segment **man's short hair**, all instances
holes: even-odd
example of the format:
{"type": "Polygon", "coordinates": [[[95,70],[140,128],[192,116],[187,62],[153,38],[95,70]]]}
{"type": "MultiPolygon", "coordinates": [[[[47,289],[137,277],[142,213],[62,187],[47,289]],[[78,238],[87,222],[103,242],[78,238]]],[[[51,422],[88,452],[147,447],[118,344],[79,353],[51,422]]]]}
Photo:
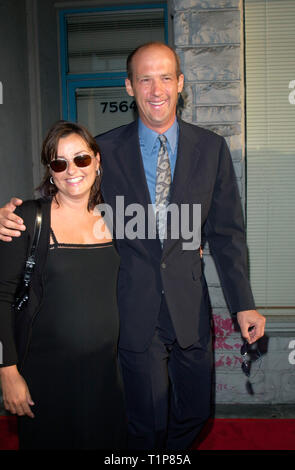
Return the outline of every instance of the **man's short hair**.
{"type": "Polygon", "coordinates": [[[146,43],[139,46],[128,55],[126,64],[127,72],[128,79],[132,82],[132,62],[135,55],[139,50],[147,48],[154,46],[162,46],[168,48],[173,54],[175,59],[176,67],[176,74],[178,78],[181,74],[180,60],[177,54],[173,48],[162,42],[158,41],[152,41],[147,43],[146,43]]]}

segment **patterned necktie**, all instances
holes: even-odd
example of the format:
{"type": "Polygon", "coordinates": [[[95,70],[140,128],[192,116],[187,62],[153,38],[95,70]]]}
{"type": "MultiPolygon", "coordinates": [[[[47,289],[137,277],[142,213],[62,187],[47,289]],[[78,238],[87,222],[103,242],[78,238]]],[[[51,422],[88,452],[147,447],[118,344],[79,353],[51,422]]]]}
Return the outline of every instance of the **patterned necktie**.
{"type": "Polygon", "coordinates": [[[166,230],[166,209],[169,202],[171,183],[171,170],[168,152],[166,143],[168,139],[163,135],[159,135],[160,147],[158,158],[156,181],[156,198],[155,203],[156,215],[156,219],[157,229],[162,246],[163,244],[163,240],[165,236],[166,230]]]}

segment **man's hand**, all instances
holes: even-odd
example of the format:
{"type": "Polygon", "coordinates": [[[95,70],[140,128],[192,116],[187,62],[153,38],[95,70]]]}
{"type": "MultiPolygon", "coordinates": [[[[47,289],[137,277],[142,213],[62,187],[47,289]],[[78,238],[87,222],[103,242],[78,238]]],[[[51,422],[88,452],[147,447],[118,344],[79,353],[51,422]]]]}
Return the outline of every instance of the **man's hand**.
{"type": "Polygon", "coordinates": [[[260,314],[255,310],[247,310],[245,311],[241,311],[237,313],[237,318],[241,331],[242,335],[249,344],[251,344],[255,342],[264,335],[264,329],[266,320],[265,317],[260,314]]]}
{"type": "Polygon", "coordinates": [[[12,241],[12,237],[19,237],[22,231],[26,230],[25,226],[22,219],[15,214],[14,213],[16,207],[21,205],[23,201],[17,198],[12,198],[10,202],[6,204],[3,208],[0,208],[0,240],[7,242],[12,241]]]}

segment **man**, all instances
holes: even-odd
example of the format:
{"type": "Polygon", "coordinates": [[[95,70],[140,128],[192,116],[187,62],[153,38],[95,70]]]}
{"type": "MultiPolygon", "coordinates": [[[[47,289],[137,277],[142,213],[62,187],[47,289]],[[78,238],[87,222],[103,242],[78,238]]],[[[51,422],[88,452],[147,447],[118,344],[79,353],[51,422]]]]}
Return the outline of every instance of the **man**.
{"type": "MultiPolygon", "coordinates": [[[[178,58],[172,49],[161,43],[149,43],[138,48],[128,58],[127,93],[135,98],[139,115],[138,121],[98,136],[97,141],[100,147],[103,167],[103,196],[116,212],[116,195],[124,196],[125,206],[136,203],[144,207],[146,215],[151,203],[156,209],[159,202],[175,204],[179,207],[183,204],[201,204],[201,219],[203,236],[207,239],[221,280],[221,284],[231,313],[236,313],[243,337],[251,344],[264,334],[265,319],[256,311],[247,275],[247,254],[241,205],[230,155],[224,139],[216,134],[176,119],[177,95],[182,91],[184,78],[180,70],[178,58]],[[168,189],[164,198],[158,177],[160,170],[164,172],[164,178],[168,189]]],[[[202,271],[200,250],[185,250],[182,235],[174,240],[168,223],[166,239],[162,240],[159,234],[156,238],[117,238],[116,242],[121,259],[121,265],[118,284],[118,297],[120,316],[120,337],[119,352],[125,389],[129,424],[129,447],[135,449],[186,449],[191,445],[210,414],[211,364],[210,312],[207,286],[202,271]]],[[[0,211],[1,238],[8,241],[13,234],[12,229],[25,227],[14,222],[19,218],[11,212],[20,201],[14,200],[0,211]]]]}

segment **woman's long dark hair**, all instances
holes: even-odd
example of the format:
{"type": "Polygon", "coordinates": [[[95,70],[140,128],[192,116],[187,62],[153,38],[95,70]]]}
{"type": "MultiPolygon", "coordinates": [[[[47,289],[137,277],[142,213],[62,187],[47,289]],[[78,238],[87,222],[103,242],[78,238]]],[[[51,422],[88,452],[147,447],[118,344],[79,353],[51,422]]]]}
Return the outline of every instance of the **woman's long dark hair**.
{"type": "MultiPolygon", "coordinates": [[[[53,184],[50,181],[51,174],[48,166],[51,161],[57,157],[57,149],[59,140],[72,134],[79,135],[96,156],[99,152],[99,148],[95,140],[85,127],[76,123],[60,120],[55,123],[50,129],[42,145],[41,161],[45,168],[45,173],[41,183],[37,189],[42,197],[46,199],[50,199],[54,198],[58,191],[58,188],[53,184]]],[[[102,169],[100,163],[100,175],[96,176],[93,186],[91,188],[88,204],[88,210],[93,210],[96,205],[102,203],[101,186],[102,169]]]]}

